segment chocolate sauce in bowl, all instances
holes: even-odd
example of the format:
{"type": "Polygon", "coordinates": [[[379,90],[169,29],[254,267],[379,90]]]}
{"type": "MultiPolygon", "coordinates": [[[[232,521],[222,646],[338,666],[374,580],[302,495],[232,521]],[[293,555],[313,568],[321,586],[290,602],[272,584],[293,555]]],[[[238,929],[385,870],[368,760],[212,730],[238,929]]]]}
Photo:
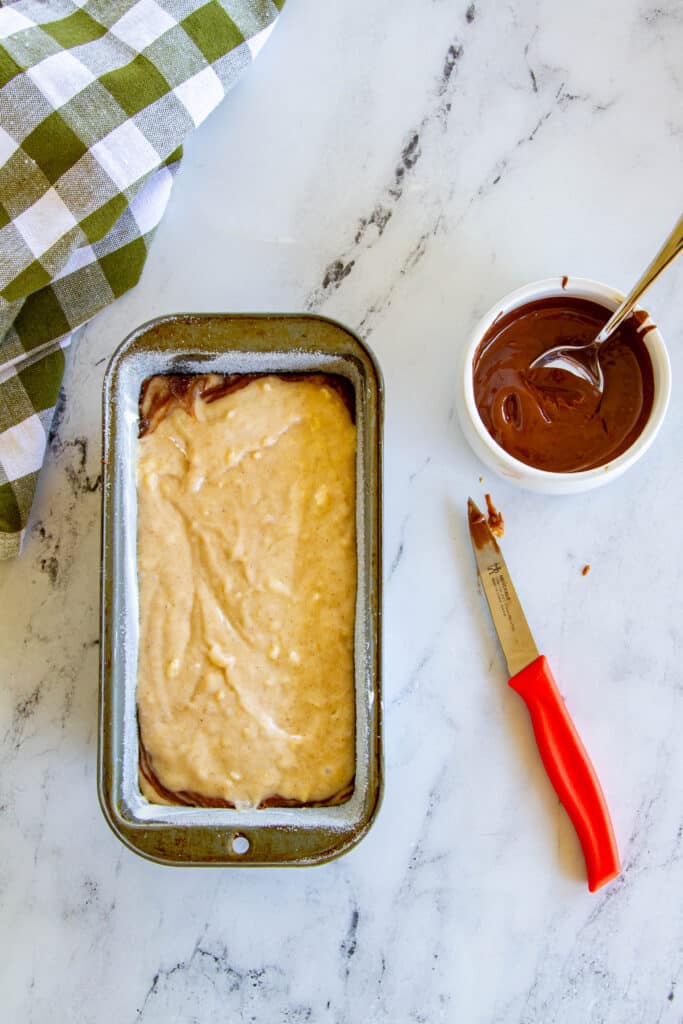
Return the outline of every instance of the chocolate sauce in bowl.
{"type": "Polygon", "coordinates": [[[645,342],[642,317],[629,317],[600,348],[600,359],[605,381],[602,396],[590,383],[563,369],[546,367],[530,370],[531,363],[544,352],[557,345],[581,345],[592,341],[610,317],[610,311],[596,302],[572,296],[554,296],[523,305],[496,319],[482,340],[473,362],[474,397],[481,419],[493,439],[512,456],[533,467],[552,472],[576,472],[604,465],[628,449],[642,432],[651,413],[654,397],[653,368],[645,342]]]}

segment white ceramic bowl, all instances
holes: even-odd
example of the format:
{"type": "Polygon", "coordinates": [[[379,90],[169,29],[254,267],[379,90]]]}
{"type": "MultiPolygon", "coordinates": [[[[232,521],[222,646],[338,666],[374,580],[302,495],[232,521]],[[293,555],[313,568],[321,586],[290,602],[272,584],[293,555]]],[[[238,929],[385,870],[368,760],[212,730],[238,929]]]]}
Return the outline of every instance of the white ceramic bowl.
{"type": "Polygon", "coordinates": [[[651,445],[661,426],[668,406],[671,388],[671,372],[668,354],[659,329],[648,330],[643,339],[651,358],[654,376],[654,399],[650,416],[642,432],[628,449],[610,462],[596,468],[577,472],[551,472],[534,468],[509,455],[489,434],[480,416],[474,399],[473,362],[481,341],[496,318],[530,302],[552,296],[573,296],[596,301],[612,313],[623,299],[622,294],[608,286],[588,279],[555,277],[529,284],[509,294],[493,306],[477,324],[466,343],[460,385],[461,394],[457,405],[464,434],[475,453],[488,467],[500,476],[528,490],[550,494],[568,494],[593,489],[618,477],[637,461],[651,445]]]}

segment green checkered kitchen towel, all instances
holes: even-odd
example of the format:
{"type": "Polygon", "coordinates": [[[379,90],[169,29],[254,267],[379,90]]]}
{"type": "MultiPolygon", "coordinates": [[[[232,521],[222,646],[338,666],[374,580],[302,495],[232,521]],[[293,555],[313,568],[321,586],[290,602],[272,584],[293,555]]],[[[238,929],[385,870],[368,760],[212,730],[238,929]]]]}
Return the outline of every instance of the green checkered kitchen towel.
{"type": "Polygon", "coordinates": [[[285,0],[22,0],[0,7],[0,558],[17,554],[26,525],[63,372],[64,352],[74,330],[138,281],[152,236],[167,204],[184,137],[209,114],[259,50],[285,0]]]}

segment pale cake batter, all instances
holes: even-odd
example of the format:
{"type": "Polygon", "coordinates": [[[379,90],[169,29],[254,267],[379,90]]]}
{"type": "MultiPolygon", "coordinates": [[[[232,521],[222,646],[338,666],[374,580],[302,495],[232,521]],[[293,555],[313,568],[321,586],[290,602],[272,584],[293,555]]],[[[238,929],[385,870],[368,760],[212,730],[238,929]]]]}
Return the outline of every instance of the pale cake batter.
{"type": "MultiPolygon", "coordinates": [[[[200,382],[223,378],[198,378],[144,424],[152,428],[138,442],[138,546],[140,634],[137,698],[141,743],[141,788],[150,801],[247,806],[273,802],[321,802],[349,795],[354,775],[354,676],[353,643],[356,588],[355,517],[355,426],[344,400],[327,377],[319,376],[289,380],[265,375],[219,398],[200,382]]],[[[154,378],[152,390],[163,391],[165,378],[154,378]]]]}

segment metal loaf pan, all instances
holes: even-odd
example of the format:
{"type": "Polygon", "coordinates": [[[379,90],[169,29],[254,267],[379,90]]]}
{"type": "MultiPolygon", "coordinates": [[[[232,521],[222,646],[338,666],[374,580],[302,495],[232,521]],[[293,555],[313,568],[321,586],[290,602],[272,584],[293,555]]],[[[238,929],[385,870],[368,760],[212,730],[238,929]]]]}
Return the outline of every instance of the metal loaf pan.
{"type": "Polygon", "coordinates": [[[103,396],[103,445],[104,473],[102,530],[100,707],[99,716],[98,788],[103,813],[116,835],[134,851],[156,862],[177,865],[311,865],[334,858],[354,846],[367,832],[378,810],[382,788],[381,651],[382,524],[381,513],[383,400],[381,373],[370,351],[351,330],[331,320],[313,315],[180,315],[162,317],[138,328],[119,346],[106,371],[103,396]],[[137,502],[136,461],[141,383],[152,374],[228,373],[331,373],[349,379],[355,394],[357,434],[356,484],[357,590],[355,629],[355,785],[351,797],[341,805],[263,808],[250,810],[152,805],[141,795],[138,783],[138,739],[136,705],[138,642],[138,591],[136,557],[137,502]]]}

